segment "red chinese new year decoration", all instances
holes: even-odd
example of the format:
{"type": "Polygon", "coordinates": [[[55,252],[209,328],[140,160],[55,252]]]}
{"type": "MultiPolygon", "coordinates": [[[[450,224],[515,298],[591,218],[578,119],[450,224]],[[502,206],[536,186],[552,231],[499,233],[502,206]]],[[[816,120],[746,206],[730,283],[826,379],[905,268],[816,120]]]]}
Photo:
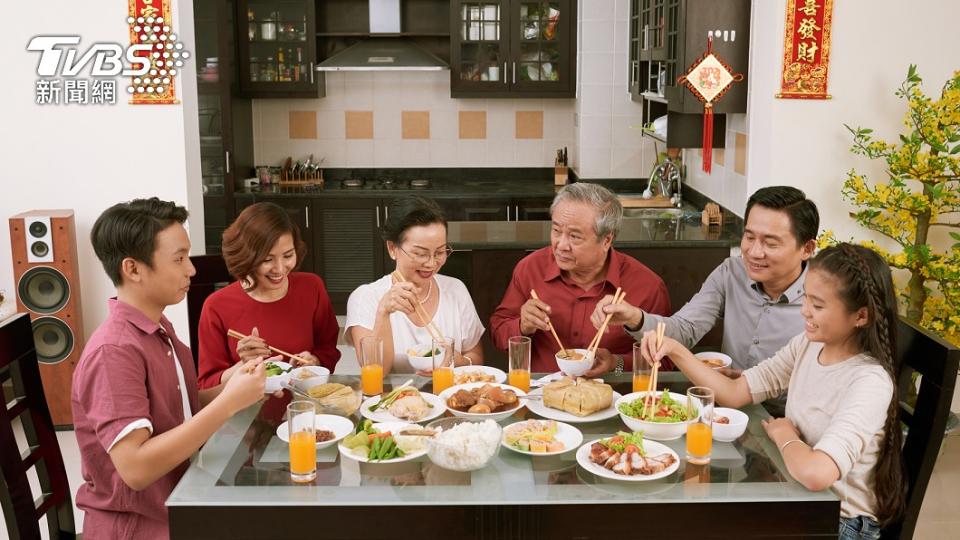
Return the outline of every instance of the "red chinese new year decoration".
{"type": "Polygon", "coordinates": [[[176,43],[176,36],[173,32],[171,0],[128,0],[128,17],[130,44],[151,44],[151,50],[137,55],[148,59],[150,68],[145,75],[131,78],[130,85],[127,89],[131,96],[130,104],[179,104],[175,91],[175,81],[184,60],[190,55],[183,51],[182,44],[176,43]]]}
{"type": "Polygon", "coordinates": [[[832,11],[833,0],[788,0],[787,5],[783,55],[783,69],[781,83],[781,92],[776,95],[777,98],[801,99],[830,99],[827,89],[829,58],[831,45],[832,11]]]}
{"type": "Polygon", "coordinates": [[[678,78],[678,82],[682,82],[704,105],[703,139],[702,146],[702,167],[705,172],[710,173],[712,168],[713,110],[713,105],[727,92],[734,82],[739,82],[743,80],[743,74],[734,74],[732,68],[728,65],[712,51],[713,36],[707,40],[707,50],[700,58],[693,63],[686,73],[678,78]]]}

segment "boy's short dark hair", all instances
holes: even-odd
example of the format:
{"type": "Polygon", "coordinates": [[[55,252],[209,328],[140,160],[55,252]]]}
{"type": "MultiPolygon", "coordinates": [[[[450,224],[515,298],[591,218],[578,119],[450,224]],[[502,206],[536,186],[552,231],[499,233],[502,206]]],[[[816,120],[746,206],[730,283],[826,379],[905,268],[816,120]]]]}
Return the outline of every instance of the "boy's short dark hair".
{"type": "Polygon", "coordinates": [[[816,238],[819,228],[819,215],[818,210],[814,202],[806,197],[804,192],[796,188],[788,186],[770,186],[758,190],[752,194],[747,203],[744,219],[744,223],[746,223],[753,205],[757,205],[786,213],[790,219],[792,233],[800,246],[816,238]]]}
{"type": "Polygon", "coordinates": [[[128,257],[144,263],[149,267],[153,268],[153,256],[156,246],[156,235],[174,223],[184,224],[188,216],[188,211],[175,203],[153,197],[148,199],[137,199],[127,202],[119,203],[105,210],[96,220],[91,231],[91,242],[97,256],[114,285],[118,286],[122,284],[121,262],[128,257]]]}

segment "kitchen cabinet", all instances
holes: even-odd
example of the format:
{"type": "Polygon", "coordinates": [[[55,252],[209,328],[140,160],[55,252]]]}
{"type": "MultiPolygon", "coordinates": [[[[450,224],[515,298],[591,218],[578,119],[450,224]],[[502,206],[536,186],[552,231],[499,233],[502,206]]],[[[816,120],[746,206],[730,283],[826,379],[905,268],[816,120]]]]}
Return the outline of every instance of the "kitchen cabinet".
{"type": "Polygon", "coordinates": [[[194,3],[194,18],[196,41],[196,57],[203,60],[197,67],[198,121],[206,248],[206,253],[219,253],[223,231],[235,215],[234,192],[240,179],[245,178],[253,167],[253,145],[251,104],[249,100],[238,97],[235,91],[237,84],[235,50],[234,2],[230,0],[213,0],[194,3]]]}
{"type": "Polygon", "coordinates": [[[436,200],[443,210],[449,222],[458,221],[546,221],[550,219],[549,210],[553,197],[505,197],[441,199],[436,200]]]}
{"type": "MultiPolygon", "coordinates": [[[[714,34],[713,50],[736,72],[747,76],[749,53],[750,0],[631,0],[629,20],[630,37],[629,88],[633,100],[643,103],[643,122],[647,124],[667,115],[667,139],[648,132],[643,133],[665,143],[668,147],[695,148],[702,146],[702,103],[676,80],[706,51],[708,35],[714,34]]],[[[735,83],[714,108],[714,147],[723,147],[725,143],[725,113],[746,113],[747,83],[735,83]]]]}
{"type": "Polygon", "coordinates": [[[451,7],[451,96],[455,98],[488,97],[574,98],[576,89],[576,2],[572,0],[488,0],[482,1],[456,0],[451,7]]]}
{"type": "Polygon", "coordinates": [[[254,98],[300,98],[323,97],[325,88],[323,74],[315,71],[317,54],[315,1],[311,0],[240,0],[238,7],[239,76],[241,95],[254,98]]]}

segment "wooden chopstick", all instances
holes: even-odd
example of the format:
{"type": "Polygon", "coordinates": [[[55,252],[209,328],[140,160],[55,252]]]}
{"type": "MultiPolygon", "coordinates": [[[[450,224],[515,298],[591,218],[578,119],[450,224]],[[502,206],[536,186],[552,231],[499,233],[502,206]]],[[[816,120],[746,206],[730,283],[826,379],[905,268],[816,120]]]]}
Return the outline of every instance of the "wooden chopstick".
{"type": "MultiPolygon", "coordinates": [[[[550,331],[555,339],[560,349],[561,354],[566,357],[568,356],[567,350],[563,345],[551,322],[548,322],[548,326],[550,331]]],[[[535,290],[531,288],[531,297],[536,300],[540,300],[535,290]]]]}
{"type": "MultiPolygon", "coordinates": [[[[599,344],[613,314],[611,313],[605,317],[604,321],[588,347],[588,355],[591,351],[595,355],[599,344]]],[[[612,304],[613,305],[621,303],[626,294],[625,291],[623,291],[618,287],[615,293],[612,304]]]]}
{"type": "MultiPolygon", "coordinates": [[[[271,351],[295,360],[297,360],[303,364],[308,365],[311,363],[300,356],[292,354],[274,347],[267,345],[267,348],[271,351]]],[[[249,337],[241,333],[231,329],[228,329],[227,333],[229,337],[232,337],[239,340],[249,337]]]]}
{"type": "MultiPolygon", "coordinates": [[[[421,306],[416,302],[414,302],[415,311],[417,316],[433,340],[444,341],[444,337],[442,333],[435,325],[432,320],[421,306]]],[[[399,270],[395,270],[391,275],[396,278],[400,282],[408,282],[399,270]]]]}
{"type": "MultiPolygon", "coordinates": [[[[652,368],[650,383],[645,399],[645,411],[649,415],[651,408],[656,406],[660,398],[656,394],[657,383],[659,362],[655,362],[652,368]],[[650,405],[646,406],[648,402],[650,405]]],[[[658,322],[656,330],[656,348],[658,352],[662,345],[662,342],[665,331],[665,324],[662,322],[658,322]]]]}

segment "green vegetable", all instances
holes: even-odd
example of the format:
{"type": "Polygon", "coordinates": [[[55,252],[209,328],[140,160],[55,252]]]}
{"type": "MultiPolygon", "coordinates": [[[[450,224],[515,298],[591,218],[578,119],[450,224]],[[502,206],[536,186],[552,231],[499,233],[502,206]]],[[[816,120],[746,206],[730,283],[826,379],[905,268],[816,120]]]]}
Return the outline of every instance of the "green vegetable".
{"type": "Polygon", "coordinates": [[[382,399],[368,408],[372,412],[380,408],[384,408],[388,407],[402,395],[407,393],[412,394],[419,394],[419,391],[412,387],[408,386],[403,386],[393,390],[382,399]]]}
{"type": "Polygon", "coordinates": [[[265,365],[266,369],[266,375],[269,377],[280,375],[286,372],[291,370],[293,368],[284,368],[278,365],[273,362],[268,361],[265,365]]]}
{"type": "Polygon", "coordinates": [[[381,445],[381,438],[375,438],[370,448],[370,459],[373,460],[377,459],[381,445]]]}
{"type": "Polygon", "coordinates": [[[369,419],[364,419],[363,421],[358,423],[356,433],[360,433],[364,432],[368,433],[372,433],[371,428],[372,430],[372,421],[369,419]]]}
{"type": "Polygon", "coordinates": [[[393,438],[389,437],[381,444],[378,459],[381,460],[387,459],[387,455],[390,453],[391,449],[395,447],[395,443],[393,438]]]}
{"type": "Polygon", "coordinates": [[[640,397],[630,403],[624,403],[620,405],[619,411],[628,416],[646,421],[657,423],[671,423],[684,422],[689,420],[695,415],[683,405],[672,398],[667,390],[664,390],[659,401],[659,406],[646,409],[644,397],[640,397]],[[667,412],[660,412],[665,408],[667,412]]]}
{"type": "Polygon", "coordinates": [[[620,431],[614,436],[600,441],[600,444],[617,452],[623,452],[627,446],[632,445],[637,447],[641,455],[645,455],[643,444],[643,431],[638,431],[631,433],[620,431]]]}

